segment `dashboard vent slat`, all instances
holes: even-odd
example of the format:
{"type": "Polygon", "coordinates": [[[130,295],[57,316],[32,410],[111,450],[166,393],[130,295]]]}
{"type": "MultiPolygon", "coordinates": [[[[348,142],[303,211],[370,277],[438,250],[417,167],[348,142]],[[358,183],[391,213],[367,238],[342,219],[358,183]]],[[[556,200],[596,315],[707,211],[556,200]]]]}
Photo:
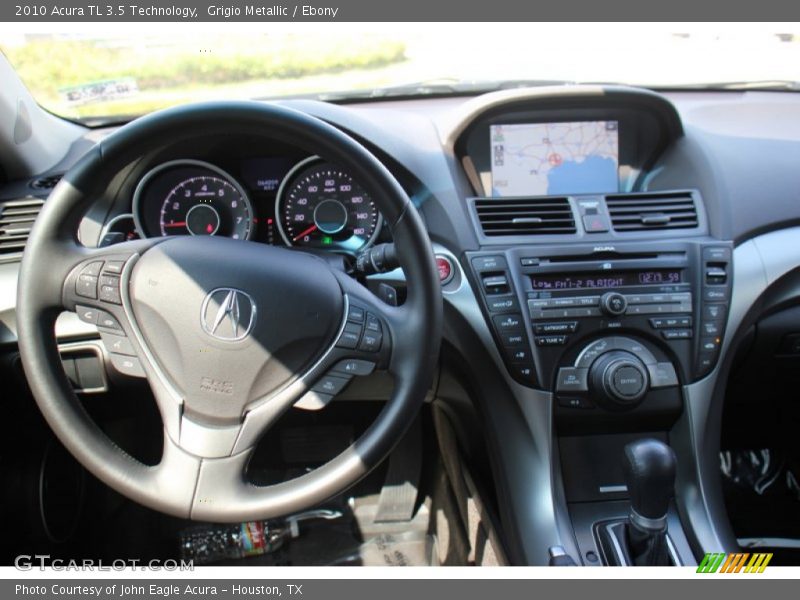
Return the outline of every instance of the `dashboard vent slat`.
{"type": "Polygon", "coordinates": [[[481,199],[475,201],[475,208],[484,235],[489,236],[575,234],[576,228],[573,213],[567,198],[522,198],[518,199],[481,199]]]}
{"type": "Polygon", "coordinates": [[[698,226],[698,217],[694,199],[690,192],[664,192],[659,193],[612,195],[606,196],[606,203],[614,230],[620,232],[672,229],[694,228],[698,226]]]}
{"type": "Polygon", "coordinates": [[[34,222],[42,207],[44,201],[37,198],[26,198],[17,200],[0,201],[0,261],[15,260],[22,253],[34,222]]]}

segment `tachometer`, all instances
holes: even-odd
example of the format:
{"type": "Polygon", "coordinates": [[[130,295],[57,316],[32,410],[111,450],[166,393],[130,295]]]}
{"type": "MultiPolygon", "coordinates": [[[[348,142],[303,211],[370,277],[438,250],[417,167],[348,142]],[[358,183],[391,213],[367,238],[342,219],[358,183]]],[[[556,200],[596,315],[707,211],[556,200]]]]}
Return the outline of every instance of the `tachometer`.
{"type": "Polygon", "coordinates": [[[253,228],[253,209],[245,191],[231,176],[213,165],[201,161],[189,160],[180,160],[163,164],[149,172],[141,181],[134,195],[134,215],[141,230],[150,235],[171,236],[175,235],[222,236],[238,239],[249,239],[253,228]]]}
{"type": "Polygon", "coordinates": [[[324,248],[350,252],[355,252],[372,243],[380,230],[382,218],[373,201],[360,184],[346,171],[316,157],[312,157],[301,162],[288,173],[279,190],[276,201],[276,215],[280,234],[286,244],[315,248],[324,248]]]}

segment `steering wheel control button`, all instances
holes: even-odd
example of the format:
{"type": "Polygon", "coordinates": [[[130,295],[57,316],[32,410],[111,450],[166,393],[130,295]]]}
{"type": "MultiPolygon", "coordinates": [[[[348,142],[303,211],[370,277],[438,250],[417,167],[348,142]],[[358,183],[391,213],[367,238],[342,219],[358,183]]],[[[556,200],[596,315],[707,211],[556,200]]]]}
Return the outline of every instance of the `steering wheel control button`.
{"type": "Polygon", "coordinates": [[[366,331],[376,332],[381,333],[382,330],[379,319],[373,314],[367,314],[366,321],[366,331]]]}
{"type": "Polygon", "coordinates": [[[134,357],[111,353],[109,355],[112,365],[119,373],[133,377],[145,378],[145,372],[139,360],[134,357]]]}
{"type": "Polygon", "coordinates": [[[363,308],[354,305],[350,305],[348,309],[348,321],[360,323],[364,322],[365,312],[363,308]]]}
{"type": "Polygon", "coordinates": [[[476,257],[472,259],[472,263],[475,270],[480,272],[489,271],[503,271],[507,270],[507,264],[504,257],[500,256],[496,256],[486,256],[476,257]]]}
{"type": "Polygon", "coordinates": [[[366,330],[363,334],[361,341],[358,347],[360,350],[370,352],[379,352],[382,342],[382,333],[366,330]]]}
{"type": "Polygon", "coordinates": [[[349,349],[355,349],[358,345],[361,338],[361,332],[362,328],[359,324],[348,322],[345,326],[343,331],[336,345],[337,347],[349,349]]]}
{"type": "Polygon", "coordinates": [[[87,323],[96,325],[98,321],[99,310],[94,308],[80,305],[76,305],[75,309],[78,317],[81,321],[87,323]]]}
{"type": "Polygon", "coordinates": [[[130,341],[126,336],[107,333],[101,333],[101,338],[107,350],[113,354],[119,354],[129,356],[135,356],[136,354],[130,341]]]}
{"type": "Polygon", "coordinates": [[[124,261],[111,260],[107,261],[103,270],[104,273],[110,274],[121,275],[125,262],[124,261]]]}
{"type": "Polygon", "coordinates": [[[374,370],[376,365],[373,362],[359,359],[344,359],[339,362],[333,367],[332,371],[336,373],[340,373],[357,376],[366,376],[371,374],[374,370]]]}
{"type": "Polygon", "coordinates": [[[556,392],[584,392],[588,391],[588,368],[564,367],[559,370],[557,378],[556,387],[556,392]]]}
{"type": "Polygon", "coordinates": [[[81,273],[78,277],[75,284],[75,292],[77,296],[92,299],[97,299],[97,290],[98,278],[99,277],[81,273]]]}
{"type": "Polygon", "coordinates": [[[618,316],[625,313],[628,304],[625,296],[617,292],[609,292],[600,297],[600,308],[605,313],[612,316],[618,316]]]}
{"type": "Polygon", "coordinates": [[[117,331],[122,331],[122,328],[116,318],[110,314],[105,311],[97,310],[97,321],[96,323],[98,327],[112,330],[117,331]]]}
{"type": "Polygon", "coordinates": [[[312,387],[312,391],[334,396],[341,392],[351,380],[351,376],[339,376],[328,374],[326,374],[312,387]]]}
{"type": "Polygon", "coordinates": [[[333,398],[333,395],[313,391],[309,391],[300,398],[294,405],[297,408],[308,410],[320,410],[329,404],[333,398]]]}
{"type": "Polygon", "coordinates": [[[102,301],[117,304],[121,304],[120,287],[120,281],[119,277],[113,277],[101,275],[99,279],[99,286],[98,299],[102,301]]]}
{"type": "Polygon", "coordinates": [[[672,363],[666,362],[661,362],[654,365],[647,365],[652,388],[674,387],[679,384],[676,372],[672,363]]]}

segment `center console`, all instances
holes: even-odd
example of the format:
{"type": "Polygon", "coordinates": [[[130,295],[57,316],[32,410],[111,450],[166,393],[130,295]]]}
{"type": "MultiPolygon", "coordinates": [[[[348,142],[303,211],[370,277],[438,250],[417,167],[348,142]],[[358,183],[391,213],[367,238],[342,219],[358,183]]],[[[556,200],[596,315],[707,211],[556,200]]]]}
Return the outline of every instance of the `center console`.
{"type": "MultiPolygon", "coordinates": [[[[556,455],[555,476],[560,479],[583,564],[621,564],[609,558],[611,524],[620,532],[629,517],[631,497],[625,474],[625,448],[646,438],[654,443],[669,443],[669,431],[680,415],[684,401],[681,387],[703,378],[716,366],[725,331],[732,284],[732,245],[703,237],[690,240],[668,240],[605,244],[528,245],[468,253],[469,271],[495,342],[510,375],[517,383],[552,393],[556,455]]],[[[687,564],[693,560],[674,505],[670,504],[663,519],[670,524],[667,542],[672,563],[687,564]]]]}

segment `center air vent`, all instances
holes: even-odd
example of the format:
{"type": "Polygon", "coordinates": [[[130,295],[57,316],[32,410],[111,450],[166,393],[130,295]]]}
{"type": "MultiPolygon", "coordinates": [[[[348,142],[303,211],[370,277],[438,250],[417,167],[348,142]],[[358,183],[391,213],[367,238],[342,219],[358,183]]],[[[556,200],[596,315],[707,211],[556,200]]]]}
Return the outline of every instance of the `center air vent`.
{"type": "Polygon", "coordinates": [[[40,211],[44,201],[36,198],[25,198],[18,200],[0,201],[0,261],[17,258],[24,248],[34,222],[40,211]]]}
{"type": "Polygon", "coordinates": [[[485,236],[513,236],[560,234],[574,234],[576,230],[573,214],[567,198],[525,198],[521,199],[481,199],[475,201],[475,209],[485,236]]]}
{"type": "Polygon", "coordinates": [[[662,193],[644,193],[612,195],[606,196],[606,202],[614,230],[620,232],[671,229],[694,228],[698,226],[698,217],[693,195],[688,192],[664,192],[662,193]]]}

